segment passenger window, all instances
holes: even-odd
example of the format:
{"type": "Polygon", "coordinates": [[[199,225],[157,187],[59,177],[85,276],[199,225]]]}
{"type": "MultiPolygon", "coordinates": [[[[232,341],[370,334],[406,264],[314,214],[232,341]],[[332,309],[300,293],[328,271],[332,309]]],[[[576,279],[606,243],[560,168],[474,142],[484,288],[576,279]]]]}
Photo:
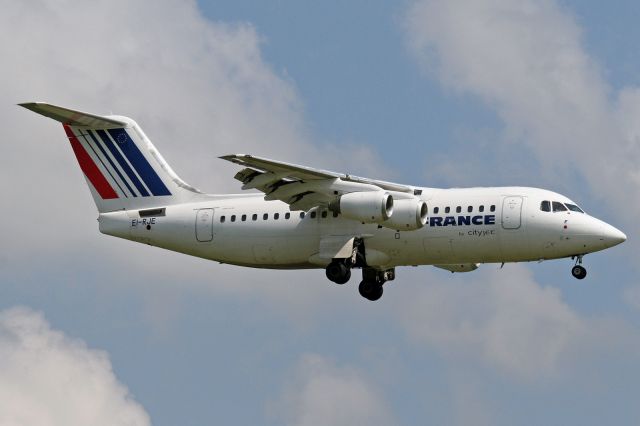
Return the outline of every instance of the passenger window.
{"type": "Polygon", "coordinates": [[[257,214],[253,214],[252,216],[252,220],[255,221],[256,221],[258,216],[257,214]]]}
{"type": "Polygon", "coordinates": [[[290,212],[286,212],[288,213],[285,213],[285,219],[288,219],[286,220],[290,219],[290,212]]]}
{"type": "Polygon", "coordinates": [[[493,212],[495,212],[496,207],[494,206],[496,205],[491,205],[490,207],[490,211],[493,212]]]}
{"type": "Polygon", "coordinates": [[[468,206],[467,211],[468,213],[472,213],[473,211],[473,206],[468,206]]]}
{"type": "Polygon", "coordinates": [[[565,203],[565,206],[571,211],[577,212],[584,213],[584,212],[581,208],[576,205],[567,203],[565,203]]]}
{"type": "Polygon", "coordinates": [[[550,212],[551,210],[550,201],[546,200],[544,201],[542,201],[540,206],[540,210],[546,212],[550,212]]]}
{"type": "Polygon", "coordinates": [[[278,220],[279,218],[279,213],[275,213],[274,216],[274,220],[278,220]]]}
{"type": "Polygon", "coordinates": [[[264,213],[263,216],[263,220],[268,220],[268,213],[264,213]]]}
{"type": "Polygon", "coordinates": [[[316,218],[317,213],[315,212],[317,211],[312,211],[310,215],[310,216],[312,219],[316,218]]]}
{"type": "Polygon", "coordinates": [[[560,202],[554,201],[552,202],[553,212],[566,211],[567,211],[567,208],[560,202]]]}
{"type": "Polygon", "coordinates": [[[333,217],[336,218],[338,217],[338,212],[334,211],[333,213],[333,217]]]}
{"type": "Polygon", "coordinates": [[[450,207],[445,207],[445,213],[449,213],[450,211],[450,207]]]}
{"type": "Polygon", "coordinates": [[[225,222],[226,218],[224,215],[220,217],[220,222],[223,223],[225,222]]]}
{"type": "Polygon", "coordinates": [[[241,218],[241,219],[243,222],[246,221],[247,217],[246,213],[245,215],[244,213],[241,218]]]}
{"type": "Polygon", "coordinates": [[[235,222],[236,218],[236,215],[232,215],[231,218],[231,222],[235,222]]]}
{"type": "Polygon", "coordinates": [[[305,215],[305,212],[300,212],[300,219],[304,219],[305,215]]]}
{"type": "Polygon", "coordinates": [[[456,212],[459,213],[461,213],[461,206],[457,206],[456,208],[456,212]]]}
{"type": "Polygon", "coordinates": [[[482,206],[479,206],[479,212],[484,212],[484,205],[480,205],[482,206]]]}
{"type": "Polygon", "coordinates": [[[321,218],[326,218],[327,216],[327,211],[322,211],[321,216],[323,217],[321,218]]]}
{"type": "Polygon", "coordinates": [[[439,207],[435,207],[433,211],[434,214],[437,214],[439,211],[439,207]]]}

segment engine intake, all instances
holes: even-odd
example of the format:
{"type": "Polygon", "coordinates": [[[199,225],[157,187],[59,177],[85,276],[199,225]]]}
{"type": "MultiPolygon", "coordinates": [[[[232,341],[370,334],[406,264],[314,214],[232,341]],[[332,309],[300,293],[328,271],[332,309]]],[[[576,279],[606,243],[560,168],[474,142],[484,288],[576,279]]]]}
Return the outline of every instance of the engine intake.
{"type": "Polygon", "coordinates": [[[428,208],[425,202],[416,198],[411,199],[404,199],[394,200],[394,205],[393,216],[380,225],[397,230],[416,230],[421,228],[427,223],[428,208]]]}
{"type": "Polygon", "coordinates": [[[345,194],[338,197],[328,206],[330,210],[341,214],[345,217],[367,223],[381,223],[391,218],[394,211],[394,202],[393,198],[389,193],[382,191],[372,191],[368,192],[354,192],[345,194]]]}

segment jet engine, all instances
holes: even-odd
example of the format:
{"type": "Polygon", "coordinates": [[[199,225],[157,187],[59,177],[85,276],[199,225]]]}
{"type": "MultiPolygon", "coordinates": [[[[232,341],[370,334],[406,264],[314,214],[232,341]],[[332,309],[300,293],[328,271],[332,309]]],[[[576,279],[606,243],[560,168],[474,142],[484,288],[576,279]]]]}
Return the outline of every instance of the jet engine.
{"type": "Polygon", "coordinates": [[[328,206],[330,210],[341,214],[347,218],[357,220],[366,223],[381,223],[389,219],[392,215],[394,211],[394,202],[393,198],[389,193],[382,191],[369,191],[365,192],[354,192],[345,194],[338,197],[328,206]]]}
{"type": "Polygon", "coordinates": [[[394,200],[393,211],[393,216],[380,225],[397,230],[416,230],[421,228],[426,224],[428,211],[427,204],[423,201],[416,198],[404,199],[394,200]]]}

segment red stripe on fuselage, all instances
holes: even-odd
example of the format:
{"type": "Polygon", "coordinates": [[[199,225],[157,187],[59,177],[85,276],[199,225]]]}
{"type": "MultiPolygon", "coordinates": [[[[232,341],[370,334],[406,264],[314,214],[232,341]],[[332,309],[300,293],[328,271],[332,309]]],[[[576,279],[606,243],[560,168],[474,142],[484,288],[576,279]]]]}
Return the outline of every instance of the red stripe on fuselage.
{"type": "Polygon", "coordinates": [[[114,199],[119,197],[89,155],[68,125],[64,124],[63,126],[68,137],[76,157],[83,172],[96,190],[103,199],[114,199]]]}

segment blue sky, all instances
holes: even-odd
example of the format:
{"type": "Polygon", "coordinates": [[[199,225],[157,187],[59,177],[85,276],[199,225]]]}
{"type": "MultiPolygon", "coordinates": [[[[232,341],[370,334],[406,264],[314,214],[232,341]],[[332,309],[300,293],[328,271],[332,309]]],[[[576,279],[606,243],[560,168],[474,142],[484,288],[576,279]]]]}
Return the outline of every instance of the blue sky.
{"type": "Polygon", "coordinates": [[[637,4],[632,2],[520,1],[287,2],[231,1],[86,2],[43,0],[37,4],[2,2],[1,114],[6,135],[0,152],[4,218],[0,227],[0,394],[7,405],[0,412],[0,423],[105,424],[473,424],[636,424],[639,417],[640,291],[634,257],[640,209],[640,129],[635,123],[640,110],[637,4]],[[250,152],[320,167],[427,186],[522,185],[550,188],[573,198],[589,212],[627,232],[626,244],[585,258],[589,276],[581,283],[570,277],[570,261],[483,267],[474,273],[455,275],[428,267],[402,269],[379,304],[364,303],[352,283],[339,287],[327,282],[322,271],[262,271],[225,266],[99,235],[93,203],[59,125],[15,107],[16,102],[43,100],[97,113],[115,113],[134,117],[181,176],[205,191],[237,192],[233,168],[215,157],[232,152],[250,152]]]}

